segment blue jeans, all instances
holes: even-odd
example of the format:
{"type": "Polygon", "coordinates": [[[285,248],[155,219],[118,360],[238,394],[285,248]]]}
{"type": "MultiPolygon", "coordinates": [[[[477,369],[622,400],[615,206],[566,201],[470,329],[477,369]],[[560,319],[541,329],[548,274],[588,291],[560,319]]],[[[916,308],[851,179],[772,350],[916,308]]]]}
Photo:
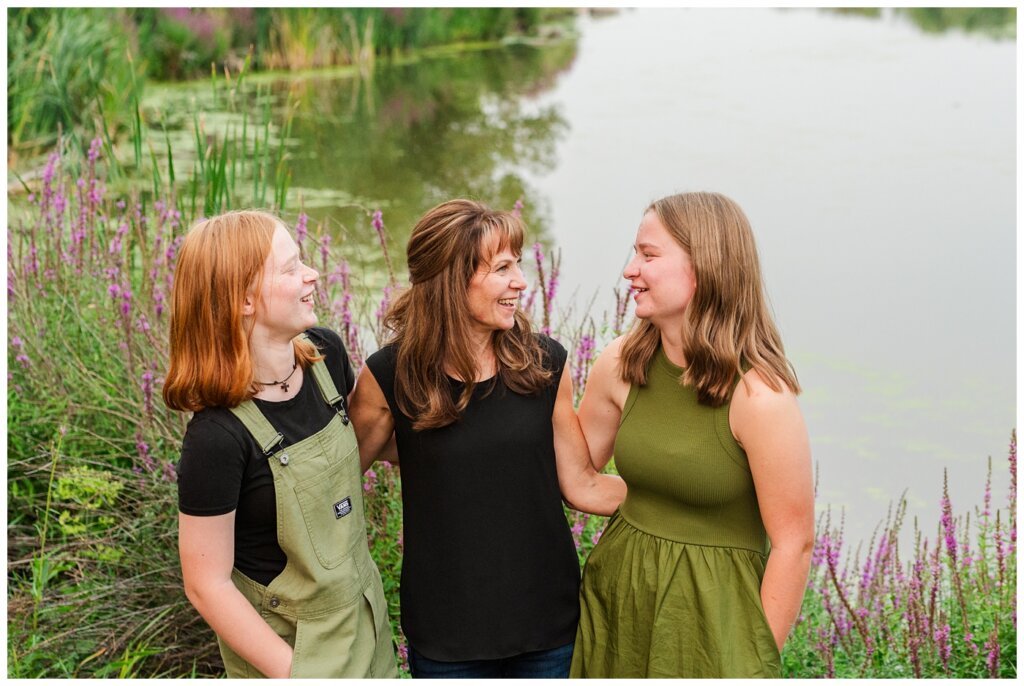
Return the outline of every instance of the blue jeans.
{"type": "Polygon", "coordinates": [[[413,647],[409,645],[409,663],[413,678],[568,678],[573,653],[574,643],[570,643],[562,647],[521,654],[506,658],[449,662],[435,661],[420,654],[413,647]]]}

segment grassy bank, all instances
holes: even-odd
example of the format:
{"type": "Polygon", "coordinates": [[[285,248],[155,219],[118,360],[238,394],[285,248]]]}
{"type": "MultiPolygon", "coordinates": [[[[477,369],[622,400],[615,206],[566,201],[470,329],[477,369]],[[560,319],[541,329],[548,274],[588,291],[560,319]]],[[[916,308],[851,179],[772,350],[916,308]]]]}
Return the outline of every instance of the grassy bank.
{"type": "Polygon", "coordinates": [[[401,58],[424,48],[542,36],[553,31],[551,22],[572,22],[573,11],[548,8],[16,8],[8,10],[8,141],[12,155],[26,155],[52,147],[61,128],[68,137],[94,129],[101,120],[115,135],[129,128],[133,114],[129,105],[133,94],[138,97],[147,81],[173,81],[202,78],[212,73],[237,73],[247,61],[250,71],[301,70],[351,65],[368,74],[377,59],[401,58]]]}
{"type": "MultiPolygon", "coordinates": [[[[158,398],[167,359],[167,301],[180,239],[193,219],[242,204],[270,205],[294,227],[306,260],[322,273],[318,294],[321,322],[341,332],[357,367],[380,344],[380,317],[404,275],[388,274],[382,288],[372,287],[345,262],[345,246],[332,244],[330,232],[297,209],[284,206],[289,168],[272,141],[285,138],[288,124],[242,113],[240,125],[222,134],[202,131],[198,112],[195,133],[203,154],[187,168],[174,164],[174,151],[162,140],[149,141],[136,125],[130,159],[117,162],[103,133],[79,147],[67,138],[29,189],[29,207],[9,217],[8,234],[8,677],[211,676],[221,672],[213,635],[184,598],[177,558],[175,464],[186,417],[166,410],[158,398]],[[132,176],[149,157],[148,175],[132,176]]],[[[783,657],[787,676],[1016,676],[1016,442],[1010,447],[1011,494],[1002,504],[987,491],[971,519],[945,500],[943,521],[922,527],[911,550],[900,550],[897,533],[904,524],[900,506],[866,547],[852,548],[830,517],[819,522],[812,577],[801,617],[783,657]]],[[[616,309],[569,328],[558,316],[558,259],[534,245],[524,257],[533,277],[523,303],[538,329],[550,331],[568,348],[577,392],[582,391],[595,352],[625,326],[625,296],[616,309]]],[[[382,572],[396,637],[401,546],[400,484],[396,469],[378,464],[364,479],[371,550],[382,572]]],[[[377,237],[384,265],[391,245],[384,215],[365,207],[358,223],[345,229],[377,237]]],[[[568,515],[582,561],[601,534],[604,518],[568,515]]]]}

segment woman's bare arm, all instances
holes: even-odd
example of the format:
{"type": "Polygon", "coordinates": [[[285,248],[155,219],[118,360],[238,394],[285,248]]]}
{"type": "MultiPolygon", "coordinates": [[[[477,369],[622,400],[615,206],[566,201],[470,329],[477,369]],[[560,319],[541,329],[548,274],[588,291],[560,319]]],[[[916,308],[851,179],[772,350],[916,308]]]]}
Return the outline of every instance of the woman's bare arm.
{"type": "Polygon", "coordinates": [[[601,515],[612,515],[626,495],[625,482],[619,476],[598,473],[592,462],[588,447],[572,404],[572,382],[566,364],[559,382],[554,411],[552,416],[556,462],[559,484],[563,497],[569,505],[578,510],[601,515]]]}
{"type": "Polygon", "coordinates": [[[397,463],[398,457],[394,439],[394,420],[386,399],[376,379],[368,367],[364,366],[359,375],[355,388],[352,393],[349,408],[349,414],[355,430],[359,448],[361,469],[364,473],[374,461],[382,458],[397,463]]]}
{"type": "Polygon", "coordinates": [[[771,549],[761,587],[762,605],[780,651],[801,608],[807,581],[814,535],[813,486],[809,439],[796,396],[783,386],[782,392],[772,390],[755,370],[750,370],[737,386],[730,410],[730,424],[737,439],[747,453],[761,514],[771,545],[771,549]]]}
{"type": "Polygon", "coordinates": [[[233,563],[235,512],[224,515],[201,517],[179,513],[179,549],[186,596],[214,631],[240,656],[268,677],[285,678],[290,675],[293,650],[285,641],[279,637],[235,586],[231,579],[233,563]]]}

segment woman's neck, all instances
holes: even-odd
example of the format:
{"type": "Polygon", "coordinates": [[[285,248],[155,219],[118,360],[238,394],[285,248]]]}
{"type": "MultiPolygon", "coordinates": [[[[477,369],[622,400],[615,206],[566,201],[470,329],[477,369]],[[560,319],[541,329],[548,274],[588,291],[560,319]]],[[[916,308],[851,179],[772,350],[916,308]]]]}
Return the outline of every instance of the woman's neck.
{"type": "Polygon", "coordinates": [[[291,341],[271,344],[265,341],[258,345],[254,345],[252,351],[253,367],[256,380],[260,382],[270,382],[282,379],[294,370],[296,359],[294,346],[291,341]]]}
{"type": "MultiPolygon", "coordinates": [[[[476,376],[475,381],[480,381],[493,377],[497,372],[497,367],[493,339],[493,333],[471,332],[468,339],[469,348],[476,367],[476,376]]],[[[462,381],[466,381],[450,364],[446,364],[446,374],[462,381]]]]}
{"type": "Polygon", "coordinates": [[[683,338],[682,330],[671,330],[659,329],[661,338],[661,344],[666,356],[671,363],[679,367],[686,367],[687,363],[684,351],[683,338]]]}

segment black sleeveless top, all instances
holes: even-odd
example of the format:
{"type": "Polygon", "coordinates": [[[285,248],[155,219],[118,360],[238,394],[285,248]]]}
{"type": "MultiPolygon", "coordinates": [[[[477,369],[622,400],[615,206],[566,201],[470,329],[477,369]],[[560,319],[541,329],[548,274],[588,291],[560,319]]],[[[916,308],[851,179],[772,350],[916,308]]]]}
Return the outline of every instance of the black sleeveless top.
{"type": "MultiPolygon", "coordinates": [[[[394,391],[395,347],[387,345],[365,361],[385,395],[394,419],[402,482],[404,547],[400,597],[403,629],[411,645],[424,656],[439,661],[494,659],[559,647],[574,641],[578,618],[579,563],[564,512],[557,479],[553,441],[552,416],[558,384],[568,354],[561,345],[547,337],[538,336],[545,353],[545,367],[553,372],[552,384],[535,395],[522,395],[509,390],[498,377],[478,385],[461,419],[442,428],[414,432],[411,420],[397,408],[394,391]]],[[[464,384],[449,378],[453,398],[460,393],[464,384]]]]}

